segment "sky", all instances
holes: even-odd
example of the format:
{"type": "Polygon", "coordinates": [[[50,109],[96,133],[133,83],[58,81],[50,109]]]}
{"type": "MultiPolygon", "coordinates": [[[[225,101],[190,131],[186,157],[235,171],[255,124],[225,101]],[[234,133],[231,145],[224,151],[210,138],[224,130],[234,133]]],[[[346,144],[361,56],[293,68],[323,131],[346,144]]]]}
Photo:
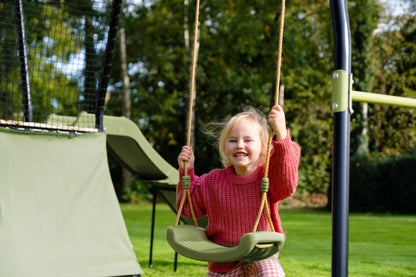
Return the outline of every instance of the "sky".
{"type": "Polygon", "coordinates": [[[383,0],[379,1],[384,5],[386,6],[390,6],[392,15],[396,16],[402,14],[407,10],[408,6],[400,0],[383,0]]]}

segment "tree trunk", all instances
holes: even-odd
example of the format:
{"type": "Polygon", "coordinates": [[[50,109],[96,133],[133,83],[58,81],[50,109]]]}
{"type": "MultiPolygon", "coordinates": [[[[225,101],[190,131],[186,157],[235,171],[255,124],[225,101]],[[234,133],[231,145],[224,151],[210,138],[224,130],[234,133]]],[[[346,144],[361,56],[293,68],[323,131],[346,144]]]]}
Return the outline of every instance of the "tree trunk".
{"type": "Polygon", "coordinates": [[[357,150],[357,154],[361,156],[367,156],[369,152],[369,143],[368,124],[368,103],[362,103],[362,123],[361,121],[362,128],[361,133],[359,139],[359,145],[357,150]]]}
{"type": "Polygon", "coordinates": [[[123,81],[123,102],[122,109],[123,115],[127,118],[131,119],[131,112],[130,91],[130,85],[129,78],[127,70],[126,46],[125,39],[125,29],[121,27],[120,32],[120,41],[121,63],[121,72],[122,76],[121,77],[123,81]]]}
{"type": "MultiPolygon", "coordinates": [[[[120,42],[121,64],[121,78],[123,81],[123,95],[122,112],[125,117],[129,119],[131,118],[131,112],[130,89],[130,85],[129,78],[127,70],[126,45],[125,40],[125,29],[120,27],[120,42]]],[[[122,170],[122,183],[124,189],[129,186],[132,180],[132,175],[130,171],[123,167],[122,170]]]]}

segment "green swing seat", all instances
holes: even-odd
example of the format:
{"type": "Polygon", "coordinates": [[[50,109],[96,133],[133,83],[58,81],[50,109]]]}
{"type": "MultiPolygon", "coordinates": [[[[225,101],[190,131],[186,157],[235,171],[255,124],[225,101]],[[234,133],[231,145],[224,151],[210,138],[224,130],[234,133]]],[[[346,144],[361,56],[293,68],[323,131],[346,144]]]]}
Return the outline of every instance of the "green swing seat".
{"type": "Polygon", "coordinates": [[[249,262],[262,260],[270,257],[278,253],[282,248],[284,244],[284,238],[283,234],[277,232],[261,231],[247,233],[242,236],[238,245],[232,247],[228,247],[217,244],[209,240],[207,236],[204,228],[187,225],[181,225],[177,226],[168,226],[166,234],[166,238],[168,242],[175,251],[182,255],[192,259],[219,263],[239,261],[249,262]]]}

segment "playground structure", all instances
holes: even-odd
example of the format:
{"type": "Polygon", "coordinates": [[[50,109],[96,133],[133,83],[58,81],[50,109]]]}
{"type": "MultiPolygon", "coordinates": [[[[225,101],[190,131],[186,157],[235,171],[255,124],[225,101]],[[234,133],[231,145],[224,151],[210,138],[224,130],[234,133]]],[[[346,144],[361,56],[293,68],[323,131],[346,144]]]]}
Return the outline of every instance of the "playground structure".
{"type": "MultiPolygon", "coordinates": [[[[0,246],[0,275],[8,276],[30,274],[34,276],[53,276],[66,273],[81,276],[104,275],[135,275],[143,273],[135,258],[114,193],[106,164],[107,151],[144,181],[155,184],[167,198],[171,198],[173,185],[177,183],[177,171],[159,156],[143,136],[135,123],[125,118],[105,116],[104,111],[107,84],[117,30],[121,1],[32,1],[16,0],[0,4],[0,133],[0,246]]],[[[335,39],[335,60],[333,76],[333,98],[332,103],[334,127],[333,164],[333,233],[332,276],[348,276],[348,222],[349,128],[351,112],[351,101],[355,101],[416,107],[415,99],[381,96],[352,90],[351,55],[348,14],[345,0],[331,0],[335,39]]]]}
{"type": "Polygon", "coordinates": [[[17,0],[0,4],[0,141],[0,249],[0,276],[55,276],[59,275],[84,276],[138,276],[143,273],[133,251],[112,184],[107,162],[108,153],[134,173],[139,180],[155,184],[164,198],[170,201],[178,178],[177,170],[160,157],[144,137],[135,123],[123,117],[104,116],[104,105],[121,7],[121,0],[65,1],[31,1],[17,0]]]}
{"type": "Polygon", "coordinates": [[[334,71],[332,75],[332,102],[331,106],[333,113],[333,141],[332,174],[332,261],[331,273],[333,277],[348,277],[348,242],[349,220],[349,175],[350,153],[350,123],[352,111],[352,101],[392,105],[412,108],[416,108],[416,99],[383,95],[379,95],[367,92],[352,91],[353,83],[351,71],[351,38],[348,12],[346,0],[330,0],[334,38],[334,71]]]}

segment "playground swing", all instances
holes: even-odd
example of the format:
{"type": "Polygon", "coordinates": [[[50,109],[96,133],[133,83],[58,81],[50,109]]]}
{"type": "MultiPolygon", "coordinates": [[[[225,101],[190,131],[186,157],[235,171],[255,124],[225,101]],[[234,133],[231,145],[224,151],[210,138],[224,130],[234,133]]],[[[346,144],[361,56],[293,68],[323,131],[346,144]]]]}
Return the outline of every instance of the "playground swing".
{"type": "MultiPolygon", "coordinates": [[[[268,142],[265,170],[261,185],[262,199],[254,226],[252,232],[244,234],[240,239],[239,244],[231,247],[223,246],[210,241],[207,236],[204,228],[199,227],[193,210],[192,202],[189,191],[191,182],[188,173],[187,163],[185,166],[185,173],[182,179],[182,185],[184,190],[182,199],[177,214],[175,225],[167,227],[166,238],[171,247],[180,254],[189,258],[197,260],[220,263],[238,261],[251,262],[266,259],[276,254],[283,248],[284,242],[284,235],[275,231],[270,215],[267,198],[267,194],[269,185],[268,172],[272,141],[271,135],[268,142]],[[188,199],[194,225],[179,225],[180,216],[186,199],[188,199]],[[256,231],[260,220],[265,207],[267,219],[272,231],[256,231]]],[[[199,0],[196,0],[196,6],[194,36],[193,51],[193,59],[190,92],[187,140],[187,145],[190,146],[190,135],[192,116],[193,93],[195,84],[196,54],[197,35],[199,20],[199,0]]],[[[275,92],[275,105],[277,105],[279,89],[283,32],[285,6],[285,0],[282,0],[278,55],[275,92]]]]}

